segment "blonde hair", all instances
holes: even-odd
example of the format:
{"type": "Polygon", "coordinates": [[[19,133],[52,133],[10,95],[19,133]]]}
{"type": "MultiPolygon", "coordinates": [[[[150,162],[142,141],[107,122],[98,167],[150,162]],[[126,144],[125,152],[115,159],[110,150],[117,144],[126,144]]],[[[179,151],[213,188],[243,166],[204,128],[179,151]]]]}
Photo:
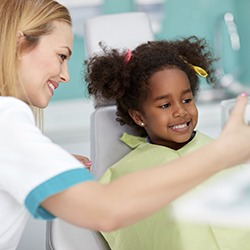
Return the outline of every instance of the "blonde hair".
{"type": "Polygon", "coordinates": [[[52,29],[52,23],[55,21],[62,21],[72,25],[72,21],[68,9],[54,0],[1,0],[0,5],[0,60],[0,96],[12,96],[17,97],[17,92],[18,88],[22,88],[18,75],[18,56],[23,52],[34,49],[37,45],[41,36],[50,33],[52,29]],[[20,32],[24,35],[25,39],[22,43],[18,44],[18,33],[20,32]]]}

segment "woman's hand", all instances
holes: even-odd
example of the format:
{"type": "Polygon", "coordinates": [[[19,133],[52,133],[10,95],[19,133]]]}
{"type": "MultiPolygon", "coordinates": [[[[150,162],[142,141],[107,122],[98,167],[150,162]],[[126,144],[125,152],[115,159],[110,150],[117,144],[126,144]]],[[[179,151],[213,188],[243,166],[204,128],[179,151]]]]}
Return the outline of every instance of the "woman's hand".
{"type": "Polygon", "coordinates": [[[73,156],[83,164],[84,164],[85,168],[86,167],[89,171],[92,165],[92,161],[88,160],[90,159],[84,156],[73,154],[73,156]]]}
{"type": "Polygon", "coordinates": [[[232,152],[232,157],[225,157],[232,161],[233,156],[235,158],[236,164],[240,164],[238,159],[241,159],[241,162],[248,161],[250,158],[250,126],[244,122],[244,117],[245,109],[248,102],[247,95],[244,93],[237,97],[236,103],[231,113],[229,119],[224,128],[219,138],[225,151],[232,152]]]}

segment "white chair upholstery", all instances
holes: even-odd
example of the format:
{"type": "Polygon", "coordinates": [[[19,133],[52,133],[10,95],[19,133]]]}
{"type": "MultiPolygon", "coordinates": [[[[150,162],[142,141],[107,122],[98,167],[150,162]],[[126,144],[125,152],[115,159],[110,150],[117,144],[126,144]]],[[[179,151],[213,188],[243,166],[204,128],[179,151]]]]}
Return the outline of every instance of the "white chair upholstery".
{"type": "Polygon", "coordinates": [[[110,249],[108,245],[105,240],[100,233],[96,232],[86,229],[77,227],[70,224],[59,219],[55,219],[55,220],[47,223],[46,228],[46,249],[49,250],[104,250],[108,250],[110,249]]]}
{"type": "Polygon", "coordinates": [[[97,107],[91,117],[91,158],[93,161],[92,171],[95,176],[98,180],[108,167],[112,165],[124,156],[130,151],[130,148],[120,141],[119,139],[125,131],[131,134],[136,134],[136,132],[130,127],[126,125],[122,126],[116,121],[116,108],[115,104],[110,106],[97,107]]]}
{"type": "Polygon", "coordinates": [[[127,13],[123,13],[107,15],[99,16],[92,18],[86,20],[84,29],[85,33],[85,45],[86,51],[88,56],[101,51],[99,44],[100,40],[106,44],[110,47],[117,48],[128,48],[132,50],[140,44],[150,40],[154,40],[154,36],[148,15],[142,12],[129,12],[127,13]]]}
{"type": "MultiPolygon", "coordinates": [[[[84,34],[87,56],[100,51],[99,42],[101,41],[114,48],[127,48],[132,49],[144,42],[154,40],[152,29],[150,24],[149,17],[144,13],[136,12],[127,13],[107,15],[95,17],[87,20],[85,24],[84,34]]],[[[135,134],[137,133],[127,126],[121,126],[116,120],[116,106],[109,103],[95,103],[95,110],[91,117],[90,126],[91,160],[93,161],[92,172],[97,179],[102,175],[107,168],[127,154],[130,149],[118,140],[124,131],[135,134]]],[[[82,249],[91,250],[106,250],[110,249],[105,240],[100,233],[91,230],[79,228],[57,219],[47,223],[47,231],[46,244],[47,250],[78,250],[82,249]]]]}

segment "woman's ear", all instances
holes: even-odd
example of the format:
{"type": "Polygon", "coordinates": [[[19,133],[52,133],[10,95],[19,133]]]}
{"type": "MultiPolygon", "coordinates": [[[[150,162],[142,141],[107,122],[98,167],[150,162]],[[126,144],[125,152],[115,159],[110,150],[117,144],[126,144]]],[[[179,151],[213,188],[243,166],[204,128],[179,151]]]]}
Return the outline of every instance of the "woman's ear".
{"type": "Polygon", "coordinates": [[[145,125],[144,120],[142,114],[138,111],[131,109],[129,109],[128,112],[131,117],[136,124],[142,127],[146,126],[145,125]]]}
{"type": "Polygon", "coordinates": [[[17,34],[17,42],[16,47],[17,45],[17,50],[20,56],[21,46],[21,45],[25,38],[24,33],[22,31],[18,31],[17,34]]]}
{"type": "Polygon", "coordinates": [[[20,43],[24,38],[25,37],[23,32],[22,31],[18,31],[17,34],[17,45],[21,44],[20,43]]]}

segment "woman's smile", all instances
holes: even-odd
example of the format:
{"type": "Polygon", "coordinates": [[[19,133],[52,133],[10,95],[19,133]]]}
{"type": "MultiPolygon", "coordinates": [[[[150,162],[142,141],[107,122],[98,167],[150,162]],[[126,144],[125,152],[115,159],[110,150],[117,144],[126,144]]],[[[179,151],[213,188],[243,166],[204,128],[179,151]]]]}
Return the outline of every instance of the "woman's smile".
{"type": "Polygon", "coordinates": [[[59,87],[59,83],[58,83],[54,81],[49,80],[48,83],[49,88],[53,96],[54,92],[54,90],[58,88],[59,87]]]}

